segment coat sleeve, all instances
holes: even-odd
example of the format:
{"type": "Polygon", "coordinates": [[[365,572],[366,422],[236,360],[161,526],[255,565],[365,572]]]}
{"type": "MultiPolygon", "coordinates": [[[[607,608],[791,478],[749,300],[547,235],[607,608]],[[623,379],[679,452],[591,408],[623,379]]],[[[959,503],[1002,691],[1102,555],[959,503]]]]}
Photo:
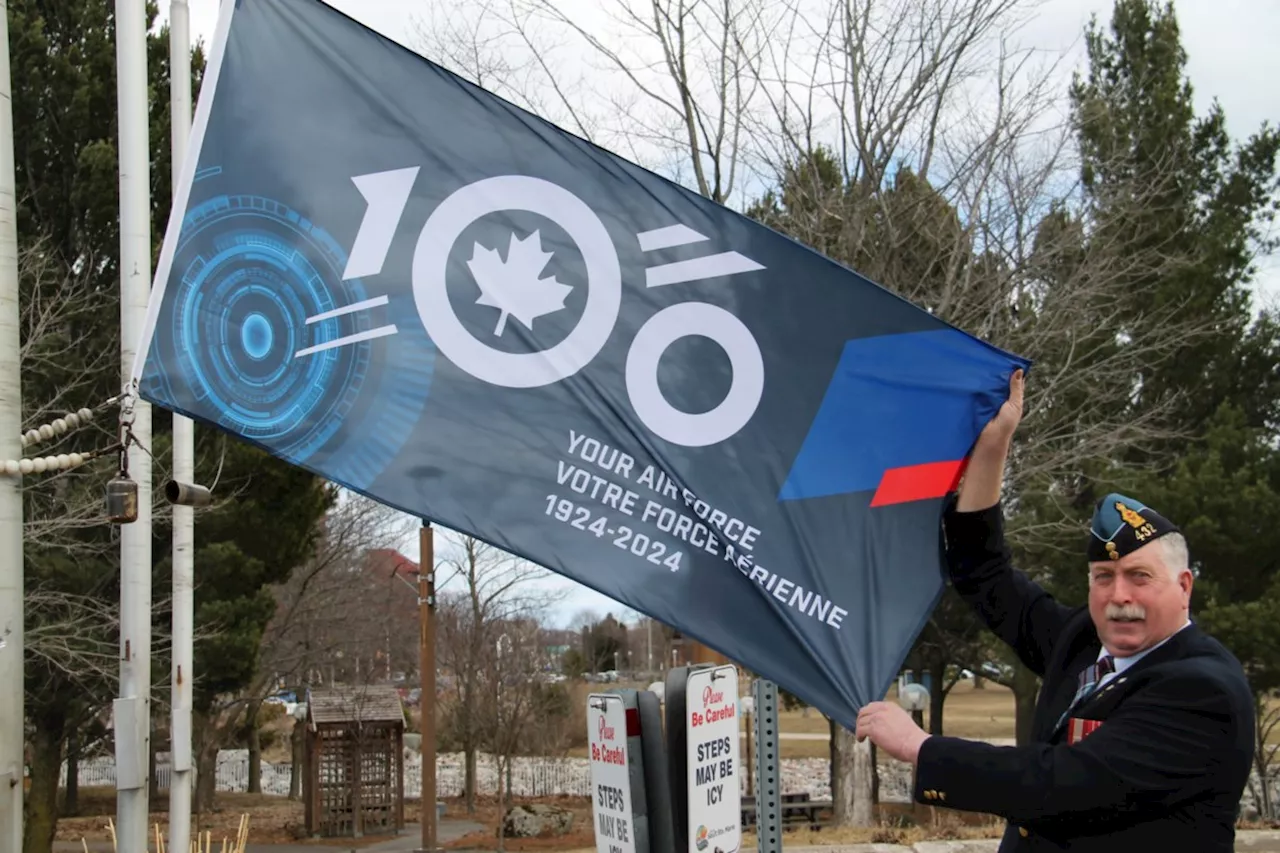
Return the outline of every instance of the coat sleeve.
{"type": "Polygon", "coordinates": [[[1235,761],[1236,739],[1231,700],[1222,686],[1203,676],[1170,676],[1134,693],[1092,733],[1075,744],[1004,747],[947,737],[931,737],[920,747],[915,799],[956,809],[997,814],[1018,825],[1066,819],[1084,822],[1114,817],[1123,812],[1141,812],[1165,807],[1201,793],[1211,785],[1217,766],[1235,761]]]}
{"type": "Polygon", "coordinates": [[[1004,537],[1002,503],[986,509],[972,512],[958,512],[952,505],[943,518],[948,570],[953,585],[957,592],[977,613],[990,630],[1012,647],[1026,666],[1042,678],[1053,647],[1074,610],[1059,603],[1041,587],[1012,566],[1010,552],[1004,537]]]}

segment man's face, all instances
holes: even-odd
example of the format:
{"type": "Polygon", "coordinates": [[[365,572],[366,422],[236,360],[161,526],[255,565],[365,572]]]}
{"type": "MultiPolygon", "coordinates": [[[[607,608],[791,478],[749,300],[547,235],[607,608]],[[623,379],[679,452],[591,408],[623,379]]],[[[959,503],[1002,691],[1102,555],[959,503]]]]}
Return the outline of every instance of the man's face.
{"type": "Polygon", "coordinates": [[[1187,618],[1192,582],[1191,571],[1183,570],[1174,575],[1162,562],[1162,544],[1155,540],[1117,560],[1090,563],[1089,609],[1100,638],[1108,653],[1114,656],[1129,656],[1157,644],[1182,627],[1187,618]]]}

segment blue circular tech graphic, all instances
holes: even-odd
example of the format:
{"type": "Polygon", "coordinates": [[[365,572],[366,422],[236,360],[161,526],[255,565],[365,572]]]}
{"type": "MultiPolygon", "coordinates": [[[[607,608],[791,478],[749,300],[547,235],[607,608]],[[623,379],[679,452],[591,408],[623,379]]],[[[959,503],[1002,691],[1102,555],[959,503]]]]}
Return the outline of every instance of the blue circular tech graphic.
{"type": "Polygon", "coordinates": [[[351,488],[364,489],[390,464],[411,433],[430,393],[436,349],[419,323],[397,323],[397,317],[413,316],[412,296],[393,296],[358,279],[342,280],[347,254],[325,230],[282,203],[255,195],[217,195],[189,208],[169,276],[153,347],[163,369],[147,376],[176,407],[258,443],[291,462],[305,466],[351,488]]]}
{"type": "Polygon", "coordinates": [[[241,329],[242,343],[246,353],[255,360],[262,360],[270,351],[274,332],[270,323],[263,314],[255,312],[248,315],[245,319],[241,329]]]}

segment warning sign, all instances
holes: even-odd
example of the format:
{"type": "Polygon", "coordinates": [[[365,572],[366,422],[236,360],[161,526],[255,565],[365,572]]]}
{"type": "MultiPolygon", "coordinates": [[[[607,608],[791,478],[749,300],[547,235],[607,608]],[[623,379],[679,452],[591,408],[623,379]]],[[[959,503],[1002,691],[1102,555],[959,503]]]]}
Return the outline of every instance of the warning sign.
{"type": "Polygon", "coordinates": [[[587,714],[592,790],[592,804],[597,853],[635,853],[636,849],[632,824],[632,793],[629,772],[625,705],[620,695],[592,694],[588,698],[587,714]]]}
{"type": "Polygon", "coordinates": [[[738,681],[736,668],[732,665],[691,671],[687,683],[686,704],[688,820],[689,853],[734,853],[741,845],[741,803],[739,747],[738,681]]]}

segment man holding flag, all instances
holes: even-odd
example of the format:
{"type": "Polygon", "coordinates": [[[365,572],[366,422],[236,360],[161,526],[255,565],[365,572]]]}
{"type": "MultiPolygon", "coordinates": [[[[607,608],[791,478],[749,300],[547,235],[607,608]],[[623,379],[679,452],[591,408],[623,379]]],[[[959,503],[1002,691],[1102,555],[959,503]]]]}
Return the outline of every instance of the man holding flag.
{"type": "Polygon", "coordinates": [[[896,704],[872,702],[859,711],[856,734],[916,768],[915,800],[928,804],[999,815],[1010,821],[1000,851],[1067,850],[1158,850],[1233,851],[1236,813],[1249,773],[1254,744],[1254,704],[1240,663],[1221,645],[1188,620],[1192,578],[1186,544],[1176,525],[1131,498],[1112,493],[1097,503],[1087,553],[1090,584],[1088,607],[1067,608],[1012,566],[1003,531],[1001,490],[1005,461],[1022,412],[1024,380],[1020,370],[1011,379],[1009,399],[979,435],[956,501],[943,520],[951,583],[987,624],[1043,682],[1034,717],[1032,743],[1012,748],[926,734],[896,704]]]}

